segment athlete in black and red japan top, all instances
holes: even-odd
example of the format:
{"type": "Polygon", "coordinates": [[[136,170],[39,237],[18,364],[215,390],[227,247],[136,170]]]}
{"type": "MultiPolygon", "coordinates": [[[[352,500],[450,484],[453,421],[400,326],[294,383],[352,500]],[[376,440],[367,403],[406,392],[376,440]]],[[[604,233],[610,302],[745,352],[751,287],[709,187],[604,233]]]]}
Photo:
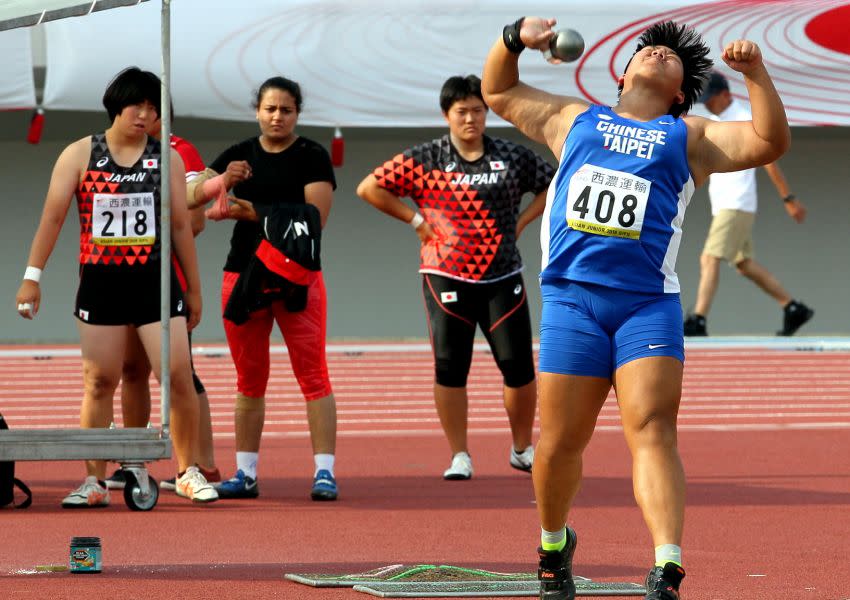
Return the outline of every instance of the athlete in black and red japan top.
{"type": "Polygon", "coordinates": [[[522,263],[516,242],[524,227],[543,212],[546,192],[555,170],[533,151],[510,141],[484,135],[488,109],[481,95],[478,76],[450,77],[441,89],[440,104],[450,132],[433,141],[412,147],[376,168],[358,187],[358,195],[381,211],[412,225],[421,242],[420,267],[435,364],[435,400],[439,417],[453,456],[451,466],[444,473],[444,479],[469,479],[473,472],[467,444],[467,381],[476,327],[480,325],[504,378],[504,402],[512,430],[511,466],[529,472],[533,460],[532,429],[537,399],[529,311],[521,273],[522,263]],[[535,198],[521,211],[522,198],[529,191],[535,198]],[[412,198],[419,211],[405,204],[400,197],[412,198]]]}

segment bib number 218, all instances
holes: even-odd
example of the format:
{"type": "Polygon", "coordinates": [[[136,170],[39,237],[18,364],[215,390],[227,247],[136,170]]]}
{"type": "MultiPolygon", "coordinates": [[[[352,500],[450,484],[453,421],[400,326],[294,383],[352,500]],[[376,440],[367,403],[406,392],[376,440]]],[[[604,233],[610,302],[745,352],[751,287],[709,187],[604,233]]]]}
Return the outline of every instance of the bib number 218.
{"type": "Polygon", "coordinates": [[[140,194],[96,194],[93,201],[92,212],[92,239],[95,244],[107,246],[144,245],[152,245],[156,239],[156,216],[152,193],[140,194]]]}

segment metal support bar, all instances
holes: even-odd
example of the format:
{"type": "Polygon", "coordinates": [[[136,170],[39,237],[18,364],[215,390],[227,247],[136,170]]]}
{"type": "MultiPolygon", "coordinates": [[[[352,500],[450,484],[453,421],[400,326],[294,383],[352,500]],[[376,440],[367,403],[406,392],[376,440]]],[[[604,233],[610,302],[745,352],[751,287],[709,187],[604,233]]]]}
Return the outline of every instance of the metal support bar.
{"type": "Polygon", "coordinates": [[[171,443],[169,439],[163,439],[158,428],[123,428],[119,429],[20,429],[0,431],[0,461],[75,460],[105,460],[119,462],[141,463],[171,458],[171,443]]]}
{"type": "Polygon", "coordinates": [[[170,0],[163,0],[161,16],[162,73],[161,80],[161,172],[160,217],[161,281],[160,292],[161,340],[160,369],[161,401],[161,418],[163,437],[170,438],[170,416],[171,388],[170,363],[171,351],[170,345],[171,249],[171,216],[170,212],[171,200],[171,117],[170,76],[170,0]]]}

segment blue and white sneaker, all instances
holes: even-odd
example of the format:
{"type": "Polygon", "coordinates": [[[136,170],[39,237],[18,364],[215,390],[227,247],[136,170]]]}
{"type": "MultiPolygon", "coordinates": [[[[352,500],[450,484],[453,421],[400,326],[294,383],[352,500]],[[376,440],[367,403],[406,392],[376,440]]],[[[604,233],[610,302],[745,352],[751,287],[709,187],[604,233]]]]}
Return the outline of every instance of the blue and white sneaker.
{"type": "Polygon", "coordinates": [[[311,492],[311,499],[315,501],[332,501],[337,499],[338,495],[338,490],[336,482],[331,472],[325,469],[321,469],[316,473],[311,492]]]}
{"type": "Polygon", "coordinates": [[[241,498],[255,498],[259,496],[259,491],[257,479],[247,476],[240,468],[231,479],[215,484],[215,487],[218,492],[219,499],[230,498],[234,499],[241,498]]]}

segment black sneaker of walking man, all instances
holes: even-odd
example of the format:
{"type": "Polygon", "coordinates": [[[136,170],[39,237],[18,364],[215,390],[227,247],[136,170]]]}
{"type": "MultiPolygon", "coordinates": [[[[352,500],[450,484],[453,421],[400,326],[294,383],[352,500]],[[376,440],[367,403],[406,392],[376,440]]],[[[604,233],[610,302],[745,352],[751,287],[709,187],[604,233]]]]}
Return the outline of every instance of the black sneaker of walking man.
{"type": "Polygon", "coordinates": [[[791,336],[804,324],[812,318],[814,314],[814,310],[802,303],[792,299],[783,309],[783,329],[776,333],[780,336],[791,336]]]}
{"type": "Polygon", "coordinates": [[[688,314],[684,322],[684,336],[707,336],[706,319],[704,316],[696,314],[688,314]]]}

